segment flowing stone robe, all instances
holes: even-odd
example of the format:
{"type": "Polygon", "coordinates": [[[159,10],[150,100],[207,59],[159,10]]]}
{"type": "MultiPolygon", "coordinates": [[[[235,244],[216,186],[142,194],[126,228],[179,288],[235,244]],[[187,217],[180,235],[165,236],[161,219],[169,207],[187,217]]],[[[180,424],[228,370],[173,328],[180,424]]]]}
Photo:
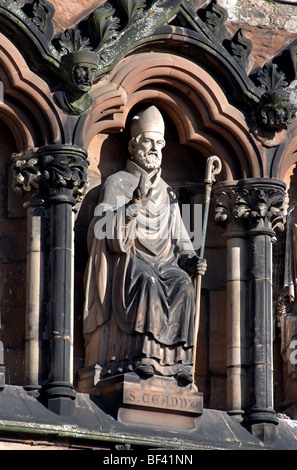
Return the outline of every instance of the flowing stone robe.
{"type": "Polygon", "coordinates": [[[146,172],[133,162],[129,160],[125,169],[107,178],[88,232],[89,260],[85,275],[84,333],[86,358],[84,367],[99,366],[101,377],[134,370],[140,364],[151,364],[159,375],[172,376],[181,371],[191,372],[193,360],[195,293],[190,276],[182,268],[185,259],[195,255],[193,248],[182,221],[177,199],[173,191],[161,177],[161,169],[157,170],[151,179],[146,172]],[[125,216],[125,204],[131,201],[133,192],[138,185],[141,173],[145,176],[145,189],[153,188],[150,201],[137,216],[125,216]]]}

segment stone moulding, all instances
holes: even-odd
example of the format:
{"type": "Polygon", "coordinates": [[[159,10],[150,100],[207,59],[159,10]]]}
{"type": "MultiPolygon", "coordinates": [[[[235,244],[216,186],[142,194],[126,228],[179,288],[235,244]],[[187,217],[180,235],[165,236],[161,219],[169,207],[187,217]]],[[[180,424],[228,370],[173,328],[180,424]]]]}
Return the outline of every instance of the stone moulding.
{"type": "MultiPolygon", "coordinates": [[[[220,70],[221,81],[226,93],[237,106],[246,111],[258,108],[252,117],[260,127],[269,128],[275,132],[281,127],[287,127],[295,118],[296,110],[285,82],[279,84],[269,94],[256,75],[247,76],[246,68],[253,45],[240,30],[230,40],[224,24],[228,16],[226,10],[217,4],[217,0],[211,0],[207,6],[197,11],[191,0],[168,0],[136,1],[121,0],[117,2],[107,1],[100,6],[73,28],[53,37],[54,31],[52,21],[55,9],[48,0],[34,0],[20,7],[17,1],[0,0],[0,25],[2,30],[17,46],[21,47],[36,70],[41,77],[53,80],[51,86],[56,90],[59,83],[65,83],[67,74],[63,62],[66,48],[69,54],[69,38],[80,38],[80,43],[75,39],[71,46],[73,52],[91,51],[98,56],[98,66],[93,82],[110,73],[123,58],[137,50],[165,41],[169,47],[176,47],[177,42],[184,55],[204,63],[212,74],[220,70]],[[266,114],[274,112],[275,117],[273,122],[262,114],[263,107],[268,110],[266,114]],[[42,57],[42,68],[39,64],[42,57]]],[[[81,114],[90,106],[87,93],[82,92],[82,106],[75,111],[71,105],[61,108],[69,114],[81,114]],[[87,97],[84,104],[84,93],[87,97]]],[[[272,81],[275,74],[273,70],[272,81]]]]}
{"type": "MultiPolygon", "coordinates": [[[[46,29],[37,21],[37,15],[30,18],[26,14],[16,1],[12,1],[0,0],[0,13],[1,31],[7,34],[9,38],[17,42],[26,39],[31,42],[47,64],[50,64],[57,68],[59,63],[59,54],[45,33],[46,29]]],[[[53,14],[53,8],[49,2],[42,1],[43,3],[47,3],[53,14]]],[[[42,2],[38,0],[34,2],[35,7],[42,2]]]]}
{"type": "Polygon", "coordinates": [[[80,120],[81,127],[77,127],[76,139],[82,146],[82,135],[85,148],[88,148],[93,138],[99,133],[108,131],[117,133],[124,129],[130,111],[137,102],[155,102],[172,120],[175,124],[181,144],[192,146],[207,156],[215,154],[220,156],[224,162],[224,169],[221,175],[223,179],[237,179],[243,177],[264,175],[258,146],[249,133],[242,113],[229,103],[218,83],[200,66],[191,62],[186,58],[163,52],[141,53],[123,59],[115,68],[104,85],[95,88],[93,95],[95,105],[87,116],[85,121],[80,120]],[[225,138],[229,145],[224,147],[225,138]]]}
{"type": "MultiPolygon", "coordinates": [[[[215,0],[211,0],[203,19],[203,11],[196,12],[191,1],[187,0],[157,0],[150,2],[129,2],[125,0],[120,0],[116,8],[109,2],[104,3],[73,29],[74,33],[82,35],[83,50],[90,49],[100,57],[96,80],[109,73],[120,60],[140,47],[165,40],[187,42],[197,50],[202,57],[207,57],[208,64],[220,63],[220,68],[225,80],[230,84],[230,79],[238,85],[229,89],[238,89],[237,100],[252,103],[257,102],[260,97],[259,90],[246,74],[238,59],[239,54],[237,49],[236,58],[229,53],[217,36],[226,16],[215,0]]],[[[64,53],[65,33],[52,38],[52,30],[51,23],[54,9],[47,0],[35,0],[21,8],[16,1],[10,2],[0,0],[0,24],[2,30],[17,46],[21,46],[37,71],[45,78],[46,69],[56,76],[54,80],[55,86],[63,77],[61,62],[64,53]],[[40,55],[42,59],[42,70],[40,66],[40,55]]]]}
{"type": "Polygon", "coordinates": [[[0,36],[0,47],[1,79],[3,83],[4,92],[4,102],[1,102],[0,109],[1,117],[7,124],[12,131],[16,141],[17,149],[21,150],[38,145],[40,145],[40,134],[44,142],[53,142],[58,141],[62,138],[63,132],[63,123],[60,116],[51,99],[49,87],[45,81],[28,68],[27,63],[22,54],[22,50],[18,50],[6,36],[1,31],[0,36]],[[24,106],[29,112],[24,112],[24,106]],[[35,119],[31,119],[33,115],[35,119]]]}
{"type": "MultiPolygon", "coordinates": [[[[52,21],[54,13],[52,5],[46,0],[36,0],[25,3],[23,7],[18,6],[22,2],[0,0],[0,25],[4,40],[21,53],[36,79],[44,82],[42,99],[47,101],[50,126],[59,127],[57,130],[49,128],[46,132],[52,134],[44,140],[51,142],[59,140],[70,141],[68,137],[72,132],[68,120],[64,121],[64,113],[79,117],[83,114],[89,116],[95,106],[101,106],[99,95],[106,86],[105,77],[111,76],[121,63],[147,51],[159,52],[159,45],[166,43],[166,48],[173,53],[178,49],[181,55],[192,63],[202,63],[210,76],[220,76],[220,87],[226,98],[239,112],[243,112],[249,126],[255,131],[254,135],[259,142],[257,129],[263,129],[278,135],[280,131],[287,128],[295,118],[296,110],[292,103],[291,82],[281,69],[281,61],[274,65],[269,64],[252,76],[248,76],[245,68],[252,46],[240,29],[231,39],[226,39],[225,24],[227,13],[215,0],[210,1],[207,7],[197,11],[190,0],[159,0],[138,2],[123,0],[119,2],[106,2],[73,28],[53,37],[52,21]],[[52,98],[58,93],[66,93],[65,55],[70,54],[69,47],[76,51],[86,53],[90,52],[99,59],[97,71],[92,83],[98,87],[92,91],[91,96],[84,90],[64,107],[52,98]],[[71,105],[80,100],[82,94],[82,105],[75,108],[71,105]],[[274,114],[273,122],[265,116],[274,114]]],[[[4,83],[5,97],[20,91],[4,83]]],[[[120,106],[126,106],[121,96],[122,90],[113,89],[119,95],[120,106]]],[[[32,88],[29,93],[36,95],[36,90],[32,88]]],[[[82,123],[75,127],[75,133],[81,127],[82,123]]],[[[266,143],[268,138],[265,133],[263,138],[266,143]]],[[[101,118],[106,119],[106,111],[101,118]]],[[[79,142],[70,136],[73,142],[79,142]]],[[[27,86],[23,79],[22,86],[27,86]]],[[[259,176],[263,173],[252,173],[259,176]]]]}

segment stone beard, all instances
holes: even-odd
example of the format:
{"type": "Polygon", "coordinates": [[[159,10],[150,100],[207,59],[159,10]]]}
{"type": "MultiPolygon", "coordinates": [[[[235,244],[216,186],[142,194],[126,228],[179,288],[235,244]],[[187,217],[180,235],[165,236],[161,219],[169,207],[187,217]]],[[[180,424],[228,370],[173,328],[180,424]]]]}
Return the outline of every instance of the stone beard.
{"type": "Polygon", "coordinates": [[[196,256],[182,221],[177,199],[173,191],[161,177],[161,168],[149,172],[139,166],[135,161],[129,160],[125,169],[107,178],[102,190],[99,203],[88,231],[89,262],[85,275],[84,335],[85,339],[85,367],[99,365],[101,378],[116,374],[132,371],[137,371],[140,366],[148,366],[155,374],[163,376],[175,376],[181,372],[192,376],[194,336],[195,293],[190,275],[183,269],[185,261],[196,256]],[[151,192],[149,201],[134,212],[127,209],[142,176],[145,193],[151,192]],[[108,229],[103,236],[105,221],[108,221],[108,229]],[[123,227],[119,230],[119,220],[123,227]],[[119,201],[123,202],[119,208],[119,201]]]}

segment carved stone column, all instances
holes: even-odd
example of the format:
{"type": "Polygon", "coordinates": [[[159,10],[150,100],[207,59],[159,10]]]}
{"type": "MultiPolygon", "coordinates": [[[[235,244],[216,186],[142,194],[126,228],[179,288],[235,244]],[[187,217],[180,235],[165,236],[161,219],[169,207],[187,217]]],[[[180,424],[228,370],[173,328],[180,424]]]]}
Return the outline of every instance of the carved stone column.
{"type": "Polygon", "coordinates": [[[225,236],[227,247],[227,318],[227,399],[228,413],[234,417],[238,422],[242,422],[242,416],[249,406],[249,400],[250,380],[249,376],[250,366],[249,310],[249,276],[248,243],[246,221],[236,216],[234,212],[238,198],[237,183],[231,182],[218,187],[214,187],[214,194],[217,200],[215,218],[217,222],[226,226],[225,236]]]}
{"type": "MultiPolygon", "coordinates": [[[[218,220],[223,219],[231,221],[239,220],[243,221],[248,242],[247,249],[248,257],[247,261],[249,270],[248,287],[249,330],[250,338],[250,394],[244,417],[244,423],[250,430],[254,434],[262,440],[267,440],[275,436],[275,426],[278,422],[273,406],[272,322],[272,244],[275,239],[275,228],[283,229],[284,219],[284,212],[283,207],[285,192],[285,184],[277,180],[259,178],[242,180],[231,186],[226,184],[227,192],[232,190],[232,209],[227,212],[222,199],[222,189],[216,189],[217,201],[216,215],[218,220]]],[[[245,274],[240,276],[243,280],[245,274]]]]}
{"type": "Polygon", "coordinates": [[[27,387],[36,387],[42,379],[41,397],[50,410],[62,415],[70,415],[73,409],[75,394],[72,383],[73,379],[72,357],[73,339],[73,208],[77,197],[82,191],[86,181],[87,157],[85,150],[75,146],[65,145],[51,145],[13,156],[14,190],[28,192],[27,206],[28,216],[28,273],[26,346],[26,367],[27,387]]]}

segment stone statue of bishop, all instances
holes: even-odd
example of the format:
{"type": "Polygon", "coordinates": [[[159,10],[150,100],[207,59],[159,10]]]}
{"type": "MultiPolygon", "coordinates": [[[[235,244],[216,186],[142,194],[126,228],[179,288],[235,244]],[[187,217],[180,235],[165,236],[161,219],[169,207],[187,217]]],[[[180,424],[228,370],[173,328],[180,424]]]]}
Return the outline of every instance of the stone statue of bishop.
{"type": "Polygon", "coordinates": [[[154,105],[133,117],[129,147],[131,156],[124,169],[108,177],[102,189],[99,202],[88,232],[89,260],[85,275],[84,333],[85,343],[85,367],[99,366],[101,378],[130,371],[135,372],[143,379],[156,375],[176,378],[177,382],[183,386],[192,382],[194,334],[195,294],[191,277],[205,273],[207,263],[197,256],[183,224],[176,195],[161,177],[162,149],[165,145],[163,116],[154,105]]]}

